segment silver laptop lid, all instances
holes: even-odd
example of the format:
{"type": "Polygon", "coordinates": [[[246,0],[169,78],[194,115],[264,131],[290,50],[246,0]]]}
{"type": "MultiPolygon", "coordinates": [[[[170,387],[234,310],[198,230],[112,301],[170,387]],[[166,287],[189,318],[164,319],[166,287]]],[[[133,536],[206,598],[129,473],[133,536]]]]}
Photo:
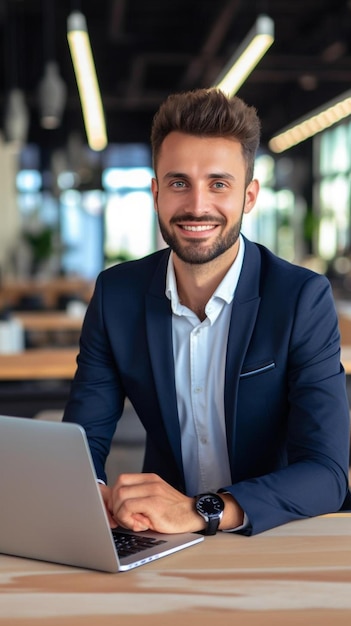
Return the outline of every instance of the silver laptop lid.
{"type": "MultiPolygon", "coordinates": [[[[38,421],[19,417],[0,416],[0,552],[25,557],[111,572],[129,569],[202,541],[204,537],[192,533],[156,536],[165,540],[160,549],[153,548],[137,557],[118,558],[96,477],[85,433],[79,425],[70,423],[38,421]]],[[[142,533],[148,536],[156,533],[142,533]]]]}
{"type": "Polygon", "coordinates": [[[1,503],[0,524],[0,551],[10,554],[114,572],[118,570],[119,565],[102,499],[96,483],[94,470],[84,431],[79,425],[38,421],[23,418],[0,416],[0,499],[1,503]]]}

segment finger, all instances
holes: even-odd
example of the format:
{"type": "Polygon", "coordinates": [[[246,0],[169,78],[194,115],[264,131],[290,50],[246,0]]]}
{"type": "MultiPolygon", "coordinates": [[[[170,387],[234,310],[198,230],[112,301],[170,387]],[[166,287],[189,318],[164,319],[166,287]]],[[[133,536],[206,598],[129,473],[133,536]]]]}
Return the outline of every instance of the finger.
{"type": "Polygon", "coordinates": [[[134,514],[132,518],[132,530],[136,532],[146,531],[153,528],[152,527],[151,520],[147,517],[141,514],[134,514]]]}
{"type": "Polygon", "coordinates": [[[114,490],[116,486],[130,486],[143,484],[150,483],[161,483],[165,482],[156,474],[150,473],[124,473],[119,475],[113,487],[114,490]]]}
{"type": "Polygon", "coordinates": [[[123,513],[118,516],[114,513],[114,520],[117,525],[126,528],[135,532],[146,531],[152,529],[151,521],[144,515],[140,513],[135,513],[131,515],[123,513]]]}
{"type": "Polygon", "coordinates": [[[114,518],[113,517],[113,505],[112,494],[111,490],[108,486],[104,485],[99,485],[100,490],[105,508],[109,524],[111,528],[115,528],[117,524],[114,518]]]}
{"type": "Polygon", "coordinates": [[[124,500],[114,500],[112,512],[113,518],[121,525],[128,528],[134,528],[137,524],[139,531],[143,526],[143,529],[150,528],[152,525],[151,521],[153,512],[151,507],[150,498],[138,498],[131,498],[124,500]]]}
{"type": "Polygon", "coordinates": [[[107,507],[105,507],[105,508],[107,515],[109,525],[112,529],[117,527],[118,525],[118,521],[116,521],[111,513],[107,507]]]}

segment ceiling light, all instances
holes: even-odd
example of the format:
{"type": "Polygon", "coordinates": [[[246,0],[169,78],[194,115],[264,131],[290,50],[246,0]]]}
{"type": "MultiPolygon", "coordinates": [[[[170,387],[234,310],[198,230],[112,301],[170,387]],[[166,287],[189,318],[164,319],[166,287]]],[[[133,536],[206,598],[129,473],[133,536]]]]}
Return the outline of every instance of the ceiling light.
{"type": "Polygon", "coordinates": [[[38,90],[38,98],[39,102],[41,126],[46,129],[54,129],[60,126],[62,116],[66,100],[66,86],[59,73],[59,69],[57,63],[53,61],[48,61],[45,66],[43,79],[40,82],[38,90]]]}
{"type": "Polygon", "coordinates": [[[67,35],[75,73],[80,97],[84,121],[88,143],[91,149],[97,151],[103,150],[107,144],[107,139],[104,115],[99,87],[85,18],[82,13],[75,11],[70,14],[68,18],[68,33],[67,35]]]}
{"type": "Polygon", "coordinates": [[[347,46],[345,42],[341,41],[335,41],[334,43],[326,47],[321,56],[324,61],[330,63],[335,62],[347,53],[347,46]]]}
{"type": "Polygon", "coordinates": [[[310,113],[284,129],[269,141],[269,147],[273,152],[280,153],[311,137],[351,115],[351,89],[337,98],[310,113]]]}
{"type": "Polygon", "coordinates": [[[215,85],[229,96],[233,96],[256,66],[272,44],[274,40],[274,23],[272,19],[265,15],[261,15],[257,19],[255,24],[233,56],[220,74],[215,85]]]}
{"type": "Polygon", "coordinates": [[[306,91],[312,91],[316,89],[318,85],[318,81],[317,77],[313,74],[309,74],[305,73],[307,74],[301,74],[298,78],[298,83],[301,88],[306,91]]]}

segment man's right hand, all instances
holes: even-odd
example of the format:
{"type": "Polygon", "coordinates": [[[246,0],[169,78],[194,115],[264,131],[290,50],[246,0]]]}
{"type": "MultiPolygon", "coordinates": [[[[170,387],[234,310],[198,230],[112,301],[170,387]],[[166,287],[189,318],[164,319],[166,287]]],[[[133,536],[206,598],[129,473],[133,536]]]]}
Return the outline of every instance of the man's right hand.
{"type": "Polygon", "coordinates": [[[110,512],[112,509],[112,491],[110,487],[101,483],[98,483],[99,488],[102,496],[106,511],[109,523],[111,528],[115,528],[117,525],[116,521],[115,521],[110,512]]]}

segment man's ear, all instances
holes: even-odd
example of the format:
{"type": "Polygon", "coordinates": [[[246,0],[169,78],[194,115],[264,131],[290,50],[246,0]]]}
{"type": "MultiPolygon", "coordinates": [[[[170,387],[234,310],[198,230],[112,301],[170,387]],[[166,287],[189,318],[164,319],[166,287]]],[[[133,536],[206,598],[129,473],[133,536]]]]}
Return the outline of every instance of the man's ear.
{"type": "Polygon", "coordinates": [[[152,178],[151,183],[151,189],[153,197],[154,204],[154,208],[157,213],[158,211],[158,183],[156,178],[152,178]]]}
{"type": "Polygon", "coordinates": [[[259,183],[257,179],[253,179],[248,185],[245,192],[245,196],[244,213],[249,213],[255,205],[259,191],[259,183]]]}

